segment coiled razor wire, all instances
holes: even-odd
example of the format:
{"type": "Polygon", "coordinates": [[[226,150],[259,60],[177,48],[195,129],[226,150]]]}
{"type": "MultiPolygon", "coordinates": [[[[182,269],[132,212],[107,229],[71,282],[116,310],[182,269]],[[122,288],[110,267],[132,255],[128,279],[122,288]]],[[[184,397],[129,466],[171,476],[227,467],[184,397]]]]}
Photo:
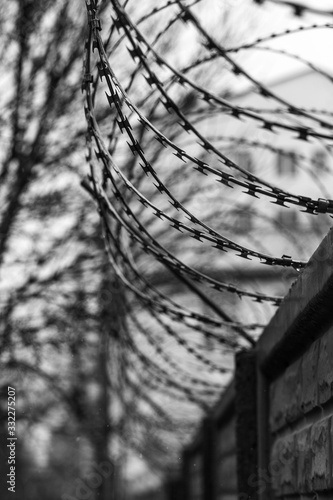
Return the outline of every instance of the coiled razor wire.
{"type": "MultiPolygon", "coordinates": [[[[251,299],[259,303],[281,304],[281,298],[242,288],[231,283],[215,279],[187,264],[161,243],[150,227],[151,221],[159,219],[162,234],[169,227],[202,243],[207,242],[223,256],[229,251],[246,260],[256,259],[265,265],[302,270],[307,262],[287,255],[279,257],[245,246],[216,230],[191,211],[186,197],[181,202],[170,187],[171,173],[165,182],[153,166],[162,151],[172,152],[177,162],[182,161],[185,175],[189,178],[194,171],[213,179],[227,188],[239,187],[253,199],[267,198],[280,207],[296,206],[311,215],[333,214],[333,200],[328,197],[316,199],[296,193],[291,193],[248,171],[228,156],[223,146],[216,147],[216,141],[226,141],[266,149],[276,154],[287,154],[284,150],[270,143],[231,136],[224,131],[217,137],[205,136],[199,129],[200,120],[208,116],[227,116],[236,120],[250,121],[267,132],[278,133],[285,130],[301,141],[320,140],[328,151],[333,144],[333,114],[328,110],[296,106],[276,94],[242,67],[232,56],[246,50],[270,51],[294,58],[333,83],[332,75],[301,57],[289,52],[260,45],[277,38],[312,30],[332,29],[332,22],[288,29],[244,43],[225,48],[210,35],[192,9],[198,1],[187,4],[181,0],[170,0],[134,21],[124,5],[117,0],[110,0],[113,13],[111,28],[104,41],[101,21],[98,17],[98,1],[86,0],[88,19],[88,34],[86,43],[82,89],[85,95],[85,113],[87,125],[87,144],[90,173],[83,185],[94,199],[101,219],[107,255],[116,277],[125,289],[129,328],[123,327],[121,347],[127,359],[122,382],[148,405],[158,421],[172,430],[177,429],[174,421],[151,395],[157,393],[184,403],[193,404],[205,413],[222,385],[196,376],[178,362],[156,338],[155,331],[142,325],[138,311],[148,315],[164,338],[169,338],[202,366],[203,373],[224,376],[231,371],[221,364],[216,363],[193,342],[178,332],[178,325],[232,351],[255,343],[253,333],[264,326],[257,323],[244,323],[231,319],[222,308],[211,302],[195,284],[206,285],[216,291],[251,299]],[[278,107],[264,109],[257,107],[243,107],[201,85],[189,74],[207,63],[222,59],[231,75],[244,77],[262,97],[276,103],[278,107]],[[156,263],[161,264],[193,293],[206,303],[216,315],[202,314],[179,304],[152,284],[136,263],[132,251],[133,247],[140,254],[152,257],[156,263]],[[179,21],[194,28],[200,36],[202,53],[179,70],[156,48],[163,37],[179,21]],[[175,126],[189,134],[189,145],[199,146],[214,158],[211,162],[195,157],[190,148],[179,146],[176,129],[166,134],[154,122],[156,108],[161,106],[177,120],[175,126]],[[109,56],[126,41],[134,67],[125,86],[117,75],[115,65],[110,63],[109,56]],[[148,19],[159,19],[157,15],[172,7],[178,10],[150,42],[139,28],[148,19]],[[107,134],[97,120],[96,99],[99,84],[107,88],[105,104],[109,107],[111,133],[107,134]],[[173,96],[177,90],[191,92],[202,101],[202,108],[183,112],[173,96]],[[146,93],[141,94],[138,106],[130,95],[138,74],[145,77],[146,93]],[[155,197],[165,200],[189,222],[184,222],[158,207],[155,197]],[[144,152],[143,140],[147,133],[160,144],[160,149],[153,154],[144,152]],[[116,160],[118,144],[126,147],[132,160],[116,160]],[[155,195],[144,194],[143,181],[151,181],[155,195]],[[153,359],[146,353],[144,345],[155,352],[153,359]],[[111,46],[112,37],[117,30],[119,37],[111,46]],[[136,341],[139,334],[145,341],[143,346],[136,341]],[[148,111],[148,101],[155,99],[153,107],[148,111]],[[135,119],[141,128],[137,131],[134,126],[135,119]],[[141,391],[143,383],[150,391],[141,391]],[[135,372],[137,383],[130,374],[135,372]],[[225,166],[236,174],[224,170],[225,166]]],[[[291,7],[297,15],[306,13],[329,15],[333,13],[282,0],[253,0],[260,5],[265,1],[291,7]]],[[[297,158],[305,162],[306,157],[298,153],[297,158]]],[[[143,426],[147,426],[145,419],[140,417],[143,426]]]]}
{"type": "Polygon", "coordinates": [[[288,0],[252,0],[255,4],[261,5],[265,3],[271,3],[280,6],[287,7],[291,8],[295,16],[301,17],[304,14],[308,13],[323,16],[333,16],[333,10],[321,9],[308,5],[301,3],[288,0]]]}

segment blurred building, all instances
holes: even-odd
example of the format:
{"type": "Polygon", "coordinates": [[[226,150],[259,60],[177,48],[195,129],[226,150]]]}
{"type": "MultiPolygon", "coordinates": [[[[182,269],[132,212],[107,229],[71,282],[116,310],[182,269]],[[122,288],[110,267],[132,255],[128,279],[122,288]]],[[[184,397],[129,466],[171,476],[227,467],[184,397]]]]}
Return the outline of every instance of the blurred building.
{"type": "MultiPolygon", "coordinates": [[[[331,152],[323,140],[311,138],[301,140],[296,133],[273,127],[273,131],[266,130],[261,124],[249,119],[236,120],[230,117],[224,117],[214,122],[214,135],[222,134],[226,136],[224,142],[227,147],[226,153],[242,167],[272,184],[292,193],[313,198],[332,198],[333,162],[331,152]]],[[[262,198],[262,203],[247,197],[248,201],[242,199],[240,205],[239,232],[265,229],[265,242],[272,251],[279,256],[279,252],[285,249],[285,238],[271,225],[271,232],[268,224],[251,214],[251,209],[258,210],[261,216],[270,218],[283,228],[292,232],[294,236],[301,231],[311,233],[303,248],[297,249],[295,241],[290,237],[287,242],[289,248],[303,251],[301,258],[308,258],[331,225],[331,218],[327,215],[315,215],[303,214],[294,204],[288,209],[269,203],[269,199],[262,198]]],[[[309,70],[286,76],[266,86],[295,109],[299,108],[319,118],[330,122],[333,115],[332,81],[315,71],[309,70]]],[[[287,111],[287,107],[272,99],[268,99],[251,89],[233,97],[232,102],[238,106],[249,109],[273,121],[296,126],[307,123],[308,127],[318,129],[318,125],[310,120],[300,122],[300,117],[287,111]]],[[[329,129],[322,128],[323,133],[329,133],[329,129]]]]}
{"type": "MultiPolygon", "coordinates": [[[[249,172],[290,193],[313,198],[332,198],[333,162],[331,152],[323,140],[311,138],[302,141],[296,132],[276,127],[271,131],[263,128],[261,123],[250,119],[235,119],[227,108],[223,114],[219,107],[200,124],[200,131],[223,153],[249,172]]],[[[331,226],[332,218],[326,214],[313,215],[303,212],[303,208],[292,205],[287,208],[279,206],[266,196],[256,198],[244,194],[244,188],[227,188],[210,176],[206,177],[198,174],[200,188],[195,199],[194,213],[202,218],[207,207],[215,206],[216,215],[211,226],[231,239],[248,247],[276,257],[287,255],[295,259],[307,261],[331,226]]],[[[298,270],[264,265],[255,259],[250,261],[235,256],[233,252],[223,253],[213,249],[212,258],[207,253],[208,249],[204,250],[205,260],[198,259],[196,268],[221,281],[236,284],[241,288],[283,297],[297,276],[298,270]]],[[[299,108],[329,122],[333,116],[332,81],[312,69],[287,75],[267,84],[268,88],[295,109],[299,108]]],[[[250,89],[228,97],[229,101],[236,105],[250,110],[269,120],[295,126],[305,125],[319,129],[318,124],[289,112],[287,106],[262,96],[256,89],[250,89]]],[[[237,309],[237,319],[246,322],[267,321],[276,309],[268,304],[259,311],[253,307],[253,301],[240,301],[236,294],[222,294],[208,287],[204,292],[218,304],[237,309]]],[[[181,301],[193,306],[195,301],[198,308],[212,316],[212,311],[197,298],[182,296],[186,290],[170,273],[163,271],[152,276],[153,284],[168,286],[168,294],[175,295],[181,301]]],[[[207,153],[207,164],[228,171],[216,158],[207,153]]],[[[231,174],[242,179],[241,173],[227,169],[231,174]]],[[[196,242],[188,242],[190,252],[196,242]]],[[[322,128],[323,133],[329,133],[329,129],[322,128]]]]}
{"type": "MultiPolygon", "coordinates": [[[[333,160],[328,141],[310,137],[305,140],[296,132],[273,126],[271,131],[258,121],[243,117],[235,118],[226,107],[224,114],[220,112],[206,120],[202,132],[226,155],[246,170],[289,193],[317,199],[321,198],[332,199],[333,160]]],[[[331,226],[333,221],[329,215],[304,213],[305,209],[287,203],[288,208],[277,205],[267,196],[257,198],[244,194],[244,188],[221,188],[221,184],[215,182],[215,188],[212,183],[207,201],[202,195],[202,203],[216,203],[217,207],[224,206],[222,215],[226,224],[225,235],[245,246],[276,257],[287,255],[295,259],[307,261],[331,226]]],[[[228,101],[241,108],[245,108],[270,121],[287,125],[313,128],[329,135],[330,129],[322,127],[312,120],[297,115],[297,108],[327,122],[333,122],[332,80],[317,71],[308,70],[287,75],[266,84],[267,88],[289,105],[282,104],[271,98],[265,98],[257,89],[253,88],[228,97],[228,101]]],[[[267,293],[284,295],[298,273],[292,269],[277,269],[255,261],[249,262],[226,254],[220,260],[213,276],[224,281],[233,280],[245,287],[250,286],[267,293]]],[[[227,167],[220,165],[207,154],[207,162],[226,171],[227,167]]],[[[232,169],[228,170],[232,175],[244,180],[241,173],[232,169]]]]}

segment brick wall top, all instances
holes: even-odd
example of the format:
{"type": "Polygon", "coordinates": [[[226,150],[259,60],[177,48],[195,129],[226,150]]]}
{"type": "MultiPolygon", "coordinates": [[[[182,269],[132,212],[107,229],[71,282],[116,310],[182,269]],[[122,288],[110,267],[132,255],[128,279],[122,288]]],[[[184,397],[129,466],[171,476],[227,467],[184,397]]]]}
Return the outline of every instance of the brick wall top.
{"type": "Polygon", "coordinates": [[[333,323],[332,305],[333,301],[333,230],[331,230],[311,258],[308,264],[291,288],[274,316],[266,328],[258,343],[258,360],[263,370],[271,371],[273,377],[284,369],[286,365],[298,355],[302,349],[306,349],[313,341],[327,330],[333,323]]]}

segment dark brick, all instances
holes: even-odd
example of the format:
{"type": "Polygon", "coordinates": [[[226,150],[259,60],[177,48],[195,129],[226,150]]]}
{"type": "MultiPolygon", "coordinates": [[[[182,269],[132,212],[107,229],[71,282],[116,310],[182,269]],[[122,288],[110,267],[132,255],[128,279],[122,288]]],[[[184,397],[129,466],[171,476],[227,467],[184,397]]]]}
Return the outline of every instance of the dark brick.
{"type": "Polygon", "coordinates": [[[298,360],[288,367],[284,374],[271,384],[270,389],[270,428],[273,433],[285,425],[298,419],[301,415],[302,379],[302,360],[298,360]]]}
{"type": "Polygon", "coordinates": [[[330,445],[331,416],[313,425],[311,432],[311,450],[312,456],[310,473],[312,489],[315,491],[327,490],[329,488],[331,481],[330,447],[330,445]]]}
{"type": "Polygon", "coordinates": [[[295,436],[295,449],[296,463],[297,485],[297,491],[306,493],[311,491],[311,482],[310,478],[311,468],[312,455],[311,446],[311,426],[309,426],[299,432],[295,436]]]}
{"type": "Polygon", "coordinates": [[[317,401],[319,405],[326,403],[329,399],[333,398],[333,331],[331,328],[320,340],[320,344],[318,366],[317,376],[318,390],[318,399],[317,401]]]}
{"type": "Polygon", "coordinates": [[[304,355],[302,359],[302,396],[301,407],[303,413],[307,413],[316,406],[317,402],[317,373],[318,369],[319,347],[319,341],[316,341],[311,345],[309,349],[304,355]]]}
{"type": "Polygon", "coordinates": [[[295,493],[297,490],[297,463],[295,455],[295,442],[294,435],[290,434],[276,440],[272,448],[270,463],[272,486],[274,492],[278,496],[295,493]]]}

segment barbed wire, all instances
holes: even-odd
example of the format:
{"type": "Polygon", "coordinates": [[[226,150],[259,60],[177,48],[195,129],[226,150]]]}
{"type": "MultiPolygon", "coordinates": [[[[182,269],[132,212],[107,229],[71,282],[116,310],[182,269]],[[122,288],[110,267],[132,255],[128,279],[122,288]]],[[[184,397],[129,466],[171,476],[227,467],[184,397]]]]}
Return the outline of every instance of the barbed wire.
{"type": "MultiPolygon", "coordinates": [[[[273,99],[283,105],[294,108],[296,113],[304,116],[320,123],[320,127],[332,128],[333,124],[328,122],[322,121],[312,115],[302,112],[296,107],[279,96],[252,76],[238,63],[234,59],[228,55],[223,47],[209,35],[199,20],[193,13],[190,7],[184,5],[181,0],[177,0],[177,3],[182,13],[183,18],[185,22],[191,22],[205,39],[205,47],[209,50],[217,51],[221,57],[225,59],[231,66],[233,72],[237,75],[241,75],[248,79],[258,90],[263,97],[273,99]]],[[[118,4],[117,0],[111,0],[114,4],[118,4]]],[[[124,13],[123,9],[122,13],[124,13]]]]}
{"type": "MultiPolygon", "coordinates": [[[[143,292],[153,300],[169,310],[171,314],[185,318],[199,320],[204,323],[208,323],[212,326],[219,327],[224,326],[230,328],[245,328],[251,330],[255,330],[259,328],[263,328],[264,324],[253,323],[246,324],[235,321],[224,321],[212,319],[202,314],[195,313],[189,309],[176,302],[155,287],[151,285],[142,272],[139,272],[134,263],[133,259],[129,258],[128,252],[124,251],[110,228],[106,217],[102,217],[105,223],[105,237],[109,251],[113,254],[111,247],[112,243],[113,243],[122,259],[122,263],[128,266],[135,276],[143,285],[143,289],[139,290],[136,286],[136,290],[143,292]],[[167,307],[165,303],[170,304],[167,307]],[[148,294],[152,291],[152,295],[148,294]]],[[[112,255],[111,259],[111,263],[115,265],[115,269],[118,273],[126,287],[129,282],[133,283],[133,281],[128,279],[116,263],[115,255],[112,255]]],[[[255,296],[256,300],[258,297],[256,294],[255,296]]],[[[141,297],[139,292],[138,296],[141,297]]],[[[242,291],[239,292],[241,295],[242,291]]]]}
{"type": "MultiPolygon", "coordinates": [[[[144,156],[142,148],[132,134],[128,118],[122,111],[120,105],[120,99],[113,85],[119,90],[130,109],[138,114],[140,122],[147,126],[157,134],[157,140],[164,145],[169,145],[174,149],[177,157],[184,161],[185,158],[197,165],[194,169],[204,174],[208,172],[215,174],[221,183],[229,187],[233,184],[246,188],[249,195],[254,196],[261,194],[275,199],[275,203],[281,206],[288,206],[284,203],[295,204],[306,208],[305,212],[312,213],[333,213],[333,201],[324,199],[314,200],[308,197],[294,195],[272,185],[241,168],[224,155],[200,134],[196,129],[185,117],[174,102],[164,91],[161,83],[153,73],[142,57],[141,49],[135,50],[139,47],[134,43],[135,58],[138,56],[154,83],[159,89],[166,101],[164,102],[168,110],[173,109],[183,121],[180,125],[184,127],[187,132],[192,131],[202,140],[202,146],[207,150],[216,153],[226,165],[239,171],[252,181],[252,182],[243,182],[224,172],[213,168],[193,157],[175,145],[155,128],[128,99],[119,82],[112,71],[103,51],[102,43],[99,34],[95,32],[97,45],[101,51],[100,55],[102,67],[99,66],[100,75],[106,77],[111,95],[107,96],[110,106],[115,106],[120,116],[119,127],[122,132],[126,131],[130,138],[132,144],[128,144],[133,154],[138,154],[143,162],[142,168],[154,176],[155,172],[144,156]],[[269,187],[270,192],[253,183],[258,182],[269,187]]],[[[312,135],[311,131],[303,127],[294,127],[283,124],[283,128],[300,132],[298,137],[307,140],[308,134],[312,135]]],[[[230,104],[210,94],[210,98],[221,104],[229,106],[230,104]]],[[[264,128],[272,130],[271,124],[258,115],[259,119],[265,123],[264,128]]],[[[158,188],[163,192],[170,195],[166,187],[159,181],[158,188]]],[[[237,110],[238,117],[243,114],[242,108],[231,106],[233,110],[237,110]]],[[[289,109],[298,116],[299,109],[293,107],[289,109]]],[[[333,137],[321,134],[313,134],[316,136],[326,138],[333,138],[333,137]]],[[[179,208],[184,209],[176,200],[172,200],[179,208]]],[[[127,188],[133,188],[128,183],[127,188]]],[[[249,113],[244,110],[245,116],[249,113]]],[[[129,35],[132,42],[134,39],[129,35]]]]}
{"type": "Polygon", "coordinates": [[[316,23],[309,25],[300,26],[295,28],[289,28],[279,32],[275,32],[267,35],[263,37],[260,37],[251,42],[246,43],[238,46],[230,47],[225,49],[227,53],[232,52],[238,52],[238,51],[251,48],[261,43],[275,40],[279,38],[295,34],[297,34],[311,30],[322,29],[329,29],[333,28],[333,23],[329,22],[320,24],[316,23]]]}
{"type": "MultiPolygon", "coordinates": [[[[203,414],[209,410],[230,372],[222,357],[247,345],[254,346],[257,333],[264,325],[258,322],[238,321],[226,315],[224,303],[216,305],[207,295],[204,286],[227,297],[247,298],[259,304],[280,305],[282,298],[217,279],[189,264],[176,238],[165,236],[170,227],[180,241],[194,240],[200,251],[210,245],[221,259],[234,255],[248,261],[254,260],[277,269],[292,268],[299,271],[306,266],[306,261],[286,255],[278,257],[267,252],[261,241],[250,235],[246,245],[233,240],[232,227],[223,219],[214,227],[214,204],[198,217],[194,209],[195,193],[190,181],[197,172],[203,195],[209,180],[218,181],[220,189],[228,192],[235,187],[251,197],[254,203],[261,198],[281,207],[293,206],[310,215],[333,214],[333,201],[328,190],[308,164],[308,157],[302,153],[290,153],[273,141],[240,137],[225,130],[215,135],[202,132],[201,125],[208,118],[225,117],[254,125],[266,133],[289,134],[292,141],[317,141],[329,151],[333,140],[332,111],[308,104],[297,106],[282,98],[246,70],[234,57],[243,51],[256,50],[282,54],[308,66],[311,71],[332,82],[332,75],[306,59],[291,52],[260,45],[284,36],[333,27],[330,22],[288,29],[227,48],[212,37],[192,8],[198,1],[187,4],[180,0],[171,0],[139,16],[137,20],[118,0],[109,0],[114,14],[108,33],[103,32],[98,13],[98,2],[87,0],[88,34],[86,44],[82,88],[85,98],[85,114],[87,125],[87,159],[91,173],[82,183],[94,201],[100,217],[106,253],[114,275],[124,290],[126,315],[121,333],[120,349],[124,358],[122,373],[123,386],[116,388],[125,393],[128,386],[130,393],[122,396],[124,411],[131,407],[130,398],[135,393],[135,418],[142,429],[161,429],[165,425],[168,431],[177,433],[177,418],[163,409],[163,398],[196,408],[203,414]],[[326,197],[315,199],[298,193],[294,194],[255,174],[238,160],[231,159],[225,142],[240,146],[256,147],[303,163],[297,167],[311,176],[326,197]],[[191,73],[221,61],[228,77],[243,77],[251,86],[251,90],[275,105],[270,108],[233,104],[238,95],[226,89],[218,93],[191,73]],[[162,40],[180,20],[185,31],[194,28],[200,47],[189,63],[171,63],[160,47],[162,40]],[[195,303],[188,307],[170,295],[164,284],[154,285],[142,262],[148,262],[155,273],[162,265],[168,276],[176,277],[178,289],[186,290],[209,309],[209,313],[197,312],[195,303]],[[159,13],[171,14],[152,30],[152,40],[138,27],[150,20],[159,20],[159,13]],[[219,358],[201,347],[202,340],[211,342],[219,358]],[[113,58],[117,50],[124,59],[119,73],[113,58]],[[150,408],[151,419],[140,412],[141,403],[150,408]],[[129,55],[121,53],[127,41],[129,55]],[[190,368],[200,365],[200,375],[190,368]],[[105,90],[105,97],[98,94],[98,89],[105,90]],[[125,78],[126,60],[130,66],[125,78]],[[138,76],[144,76],[144,83],[138,82],[138,76]],[[176,349],[184,362],[175,356],[176,349]],[[168,11],[169,7],[176,8],[178,12],[168,11]],[[101,106],[103,119],[98,118],[101,106]],[[111,117],[106,125],[105,116],[111,117]],[[198,146],[203,154],[197,155],[198,146]]],[[[284,236],[298,249],[297,238],[292,230],[283,230],[284,236]]],[[[244,208],[245,215],[251,212],[269,223],[269,214],[244,208]]],[[[292,7],[294,2],[282,2],[292,7]]],[[[167,442],[161,438],[161,447],[167,442]]]]}
{"type": "Polygon", "coordinates": [[[265,3],[272,3],[278,6],[289,7],[293,10],[294,15],[300,17],[306,13],[314,14],[322,16],[333,16],[333,10],[319,9],[315,7],[301,3],[288,0],[252,0],[255,4],[261,5],[265,3]]]}
{"type": "MultiPolygon", "coordinates": [[[[110,203],[104,192],[100,191],[96,196],[97,201],[103,201],[105,208],[121,223],[122,227],[126,229],[130,238],[138,242],[143,247],[144,251],[152,254],[165,265],[174,269],[180,276],[186,272],[193,280],[200,282],[206,282],[219,291],[227,291],[242,296],[247,296],[258,302],[264,301],[268,301],[276,304],[280,304],[281,298],[268,296],[253,292],[249,292],[242,290],[235,286],[230,284],[225,284],[213,279],[210,277],[193,269],[177,259],[172,255],[148,233],[143,225],[137,219],[127,203],[126,203],[117,187],[111,173],[110,177],[112,180],[115,191],[116,198],[124,204],[126,213],[130,215],[133,221],[135,221],[138,227],[139,233],[134,230],[129,223],[124,220],[110,203]],[[142,238],[140,233],[144,234],[151,240],[152,245],[142,238]]],[[[288,259],[279,259],[287,265],[297,265],[293,262],[288,264],[288,259]]],[[[223,246],[218,242],[216,242],[216,247],[222,250],[223,246]]],[[[156,209],[157,217],[161,218],[160,210],[156,209]]],[[[198,231],[194,230],[195,239],[198,239],[198,231]]],[[[245,251],[242,247],[240,251],[245,251]]]]}
{"type": "MultiPolygon", "coordinates": [[[[221,235],[205,224],[183,207],[173,196],[171,204],[177,208],[182,208],[188,215],[191,221],[198,224],[206,229],[207,226],[207,231],[199,231],[181,222],[165,213],[141,194],[113,162],[106,151],[102,141],[98,129],[94,129],[95,124],[90,124],[91,129],[99,150],[96,156],[103,161],[105,168],[105,172],[115,189],[117,189],[110,170],[110,164],[124,182],[127,189],[137,195],[139,200],[145,207],[149,207],[156,211],[152,214],[161,220],[165,219],[172,223],[172,227],[182,233],[182,229],[190,233],[194,239],[199,241],[206,240],[215,244],[213,246],[221,250],[229,249],[240,252],[238,256],[249,260],[249,256],[255,257],[266,264],[271,265],[280,265],[286,267],[292,266],[298,269],[304,267],[306,263],[301,261],[295,261],[291,257],[283,256],[280,258],[272,257],[252,250],[240,245],[221,235]]],[[[127,213],[131,212],[132,218],[138,223],[119,190],[113,194],[125,205],[127,213]]],[[[286,200],[284,195],[276,195],[280,198],[275,203],[285,207],[286,200]]],[[[142,151],[137,142],[133,139],[134,143],[131,148],[132,150],[142,151]]],[[[157,188],[162,192],[167,191],[162,183],[158,180],[157,188]]],[[[93,113],[87,111],[87,118],[89,123],[93,117],[93,113]]],[[[255,190],[249,190],[248,194],[256,196],[255,190]]],[[[145,163],[151,172],[152,168],[143,157],[145,163]]],[[[227,179],[219,182],[229,185],[227,179]]],[[[328,202],[324,200],[323,204],[326,210],[328,202]]],[[[141,225],[140,231],[144,231],[141,225]]],[[[308,206],[306,212],[310,211],[308,206]]],[[[259,296],[257,300],[262,300],[259,296]]],[[[154,178],[156,176],[154,171],[154,178]]]]}
{"type": "MultiPolygon", "coordinates": [[[[144,354],[137,344],[133,336],[130,335],[127,328],[124,328],[123,332],[125,335],[125,340],[128,347],[135,356],[145,367],[148,371],[151,377],[154,377],[158,384],[162,386],[168,390],[173,389],[179,392],[183,395],[182,399],[185,401],[190,401],[198,406],[203,410],[207,410],[208,408],[207,404],[203,398],[202,400],[199,396],[202,391],[198,388],[193,389],[193,388],[183,384],[180,379],[179,374],[176,376],[172,376],[161,364],[144,354]]],[[[204,388],[203,397],[212,396],[216,397],[216,391],[212,388],[204,388]]],[[[141,373],[140,371],[136,373],[141,373]]]]}
{"type": "MultiPolygon", "coordinates": [[[[297,54],[292,53],[284,49],[280,49],[272,47],[264,46],[257,46],[250,49],[264,51],[286,56],[295,60],[307,66],[311,70],[315,71],[318,74],[326,78],[333,84],[333,78],[331,74],[302,57],[297,54]]],[[[305,108],[298,107],[298,109],[304,116],[309,115],[314,116],[314,114],[304,109],[305,108]]],[[[330,116],[330,114],[325,113],[326,116],[330,116]]],[[[320,118],[317,119],[320,121],[320,118]]]]}
{"type": "Polygon", "coordinates": [[[157,341],[154,336],[147,327],[143,327],[139,320],[135,316],[134,314],[129,311],[129,317],[131,321],[139,332],[147,339],[148,343],[152,346],[155,351],[163,360],[163,361],[179,374],[181,377],[188,381],[195,386],[202,386],[211,389],[221,390],[221,384],[217,384],[213,382],[209,382],[200,378],[195,377],[190,373],[186,371],[170,356],[166,352],[163,347],[157,341]]]}
{"type": "MultiPolygon", "coordinates": [[[[147,356],[140,351],[134,343],[133,341],[129,341],[129,345],[132,351],[148,372],[157,382],[160,387],[166,387],[168,391],[175,390],[177,394],[181,393],[183,397],[179,396],[184,401],[190,401],[196,405],[204,411],[206,411],[210,408],[205,399],[199,397],[199,392],[198,388],[191,388],[182,384],[179,379],[179,375],[177,373],[177,377],[172,377],[170,373],[163,369],[161,365],[154,362],[147,356]]],[[[217,395],[216,391],[210,389],[205,389],[204,396],[212,396],[216,397],[217,395]]]]}

